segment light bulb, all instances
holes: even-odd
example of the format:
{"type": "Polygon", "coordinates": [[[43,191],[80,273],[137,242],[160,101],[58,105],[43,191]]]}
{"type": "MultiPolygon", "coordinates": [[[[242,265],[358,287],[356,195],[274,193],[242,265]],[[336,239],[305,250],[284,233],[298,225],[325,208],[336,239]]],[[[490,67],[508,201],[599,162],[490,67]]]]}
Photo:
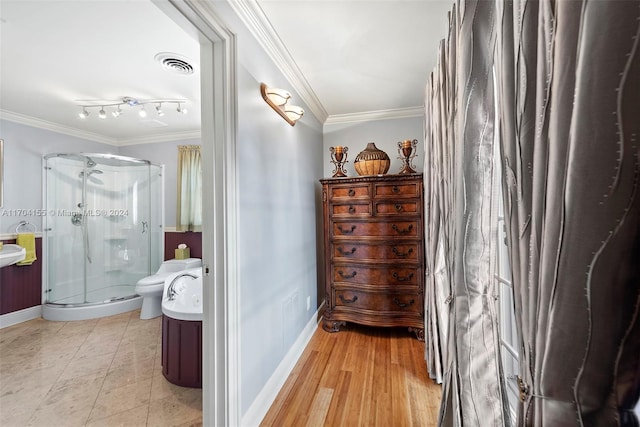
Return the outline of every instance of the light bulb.
{"type": "Polygon", "coordinates": [[[145,109],[144,110],[144,106],[142,106],[140,112],[139,110],[139,115],[142,119],[143,118],[147,116],[147,113],[145,109]]]}
{"type": "Polygon", "coordinates": [[[106,117],[106,113],[103,106],[102,108],[101,106],[101,109],[98,114],[98,117],[101,119],[105,119],[106,117]]]}

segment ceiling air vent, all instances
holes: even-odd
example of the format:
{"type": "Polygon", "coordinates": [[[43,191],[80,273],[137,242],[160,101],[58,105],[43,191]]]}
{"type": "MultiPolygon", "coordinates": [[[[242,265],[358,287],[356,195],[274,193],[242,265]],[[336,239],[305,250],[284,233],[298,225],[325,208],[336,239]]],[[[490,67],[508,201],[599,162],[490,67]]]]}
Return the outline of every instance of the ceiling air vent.
{"type": "Polygon", "coordinates": [[[159,53],[155,56],[155,60],[160,63],[165,70],[172,72],[176,74],[185,75],[190,75],[195,73],[195,67],[189,63],[189,60],[185,57],[174,53],[162,52],[164,53],[159,53]]]}

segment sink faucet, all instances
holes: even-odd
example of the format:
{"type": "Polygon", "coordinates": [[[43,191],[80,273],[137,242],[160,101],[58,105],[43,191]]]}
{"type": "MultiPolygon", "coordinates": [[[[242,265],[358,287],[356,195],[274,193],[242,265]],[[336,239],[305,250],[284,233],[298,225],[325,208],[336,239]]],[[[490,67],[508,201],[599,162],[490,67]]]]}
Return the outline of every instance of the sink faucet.
{"type": "Polygon", "coordinates": [[[176,296],[177,296],[178,292],[175,288],[175,284],[178,279],[186,276],[190,277],[193,279],[195,279],[199,277],[189,273],[182,273],[173,278],[173,279],[168,287],[167,292],[167,296],[168,300],[172,301],[175,300],[176,296]]]}

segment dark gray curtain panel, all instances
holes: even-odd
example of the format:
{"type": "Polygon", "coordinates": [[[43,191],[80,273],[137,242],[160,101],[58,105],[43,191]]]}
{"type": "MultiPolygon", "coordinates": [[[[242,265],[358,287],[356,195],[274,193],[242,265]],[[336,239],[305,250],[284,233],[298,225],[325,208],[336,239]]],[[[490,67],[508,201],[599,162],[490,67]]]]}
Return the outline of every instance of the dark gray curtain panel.
{"type": "Polygon", "coordinates": [[[518,415],[518,426],[639,426],[632,410],[640,394],[640,106],[640,1],[508,1],[499,3],[499,30],[496,69],[499,94],[506,219],[511,255],[519,335],[522,339],[520,377],[522,403],[518,415]]]}
{"type": "Polygon", "coordinates": [[[441,45],[439,63],[431,78],[427,91],[426,161],[427,221],[426,229],[428,277],[427,306],[427,334],[434,334],[427,342],[427,356],[432,376],[438,379],[438,356],[443,370],[443,395],[439,423],[444,426],[504,426],[509,424],[509,413],[504,394],[499,353],[499,340],[495,309],[494,272],[496,199],[492,191],[495,108],[492,65],[495,40],[495,22],[495,3],[487,1],[457,2],[450,18],[451,28],[447,42],[441,45]]]}

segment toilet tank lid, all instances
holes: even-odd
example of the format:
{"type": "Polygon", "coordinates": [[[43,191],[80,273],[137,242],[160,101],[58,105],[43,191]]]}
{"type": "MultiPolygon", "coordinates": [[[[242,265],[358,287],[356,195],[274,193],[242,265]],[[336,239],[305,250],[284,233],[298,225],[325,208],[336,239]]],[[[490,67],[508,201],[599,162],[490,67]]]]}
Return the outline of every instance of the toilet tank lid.
{"type": "Polygon", "coordinates": [[[201,265],[202,261],[200,258],[188,258],[184,259],[171,259],[163,262],[165,263],[172,264],[176,264],[191,265],[196,266],[201,265]]]}

